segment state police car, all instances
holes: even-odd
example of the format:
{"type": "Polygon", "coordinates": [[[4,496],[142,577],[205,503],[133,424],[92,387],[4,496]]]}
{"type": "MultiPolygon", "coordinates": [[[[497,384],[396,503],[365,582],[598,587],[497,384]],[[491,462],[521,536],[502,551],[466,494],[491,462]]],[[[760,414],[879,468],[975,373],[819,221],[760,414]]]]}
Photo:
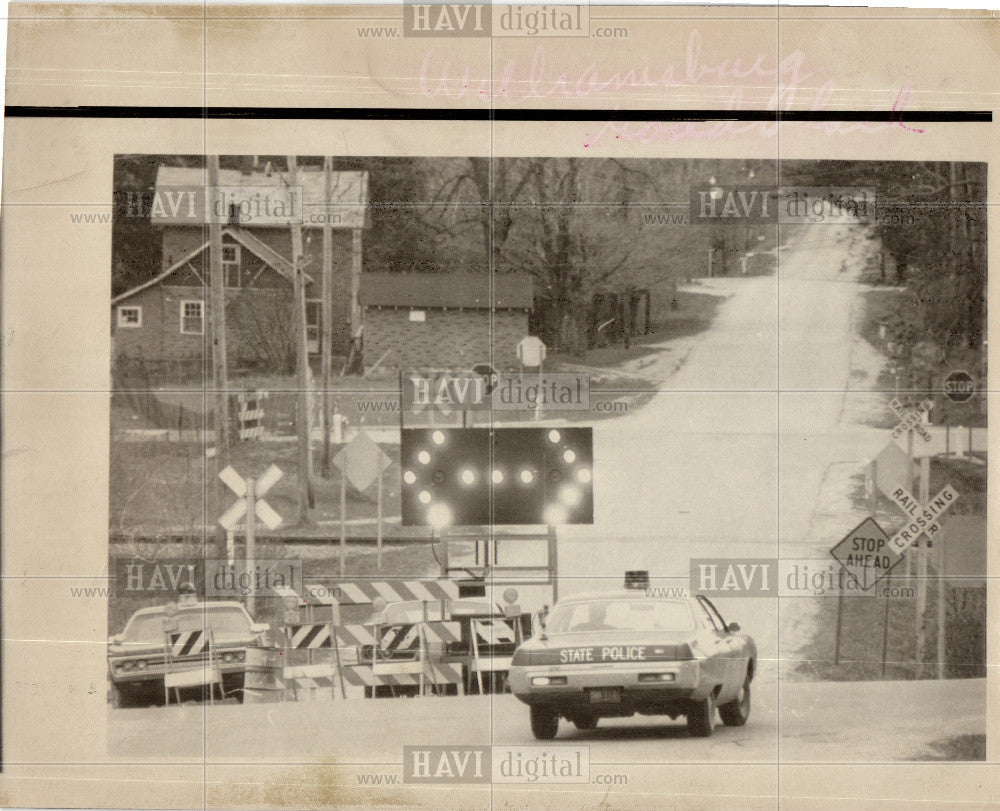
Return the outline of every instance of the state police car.
{"type": "Polygon", "coordinates": [[[536,739],[554,739],[562,716],[582,730],[594,729],[601,717],[628,717],[634,714],[685,716],[690,734],[697,736],[711,735],[717,710],[724,724],[738,727],[746,723],[750,710],[750,686],[755,672],[757,653],[754,641],[734,623],[728,625],[711,601],[701,595],[691,598],[648,597],[646,592],[627,589],[619,592],[572,596],[557,603],[542,624],[541,631],[515,650],[508,679],[513,693],[530,707],[531,727],[536,739]]]}

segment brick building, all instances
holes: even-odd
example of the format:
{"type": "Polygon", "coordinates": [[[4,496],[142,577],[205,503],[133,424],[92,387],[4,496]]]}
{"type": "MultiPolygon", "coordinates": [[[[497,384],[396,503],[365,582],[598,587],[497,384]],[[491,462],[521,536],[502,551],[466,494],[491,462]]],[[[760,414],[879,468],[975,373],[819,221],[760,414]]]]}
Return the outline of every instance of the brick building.
{"type": "MultiPolygon", "coordinates": [[[[276,361],[293,359],[293,276],[290,220],[297,219],[303,224],[303,247],[306,278],[307,341],[311,353],[319,353],[321,303],[319,282],[322,265],[321,225],[328,218],[333,227],[332,342],[334,354],[346,354],[350,340],[350,282],[353,263],[359,263],[354,232],[363,228],[367,175],[362,172],[334,172],[329,203],[325,204],[325,177],[320,170],[300,169],[295,192],[289,190],[281,173],[222,169],[219,180],[224,196],[222,255],[226,294],[228,356],[231,364],[273,368],[276,361]]],[[[203,169],[160,167],[149,215],[152,223],[162,227],[162,262],[158,275],[112,299],[113,357],[135,358],[151,364],[184,364],[200,369],[209,350],[207,342],[209,289],[208,208],[205,201],[203,169]]]]}
{"type": "Polygon", "coordinates": [[[498,370],[517,367],[516,345],[528,332],[528,318],[533,305],[533,279],[525,274],[495,274],[491,297],[489,274],[471,273],[431,274],[369,273],[362,276],[361,301],[364,311],[364,354],[366,364],[399,369],[439,368],[470,368],[477,363],[491,362],[498,370]]]}

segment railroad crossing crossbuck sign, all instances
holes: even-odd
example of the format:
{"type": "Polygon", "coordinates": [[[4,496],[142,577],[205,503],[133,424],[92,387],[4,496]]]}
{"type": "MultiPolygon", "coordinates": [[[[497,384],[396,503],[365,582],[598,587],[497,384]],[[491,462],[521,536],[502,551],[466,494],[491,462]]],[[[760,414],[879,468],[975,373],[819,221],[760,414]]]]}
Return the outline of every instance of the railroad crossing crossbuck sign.
{"type": "Polygon", "coordinates": [[[922,534],[931,539],[941,531],[941,525],[936,520],[958,500],[959,494],[951,485],[947,485],[925,506],[921,505],[914,496],[903,487],[898,487],[887,496],[911,519],[909,523],[897,532],[890,541],[890,546],[901,554],[918,540],[922,534]]]}
{"type": "MultiPolygon", "coordinates": [[[[228,531],[232,531],[246,514],[248,509],[247,498],[248,491],[247,480],[240,476],[230,465],[219,473],[219,477],[239,498],[219,519],[219,523],[228,531]]],[[[255,483],[254,492],[254,513],[269,529],[274,530],[280,525],[283,518],[262,498],[282,476],[283,472],[273,463],[255,483]]]]}
{"type": "Polygon", "coordinates": [[[892,438],[895,439],[903,435],[908,431],[912,431],[918,434],[927,442],[931,442],[931,436],[921,423],[924,414],[933,408],[934,402],[928,399],[923,401],[913,408],[909,408],[897,398],[893,398],[889,404],[891,408],[901,421],[893,430],[892,438]]]}

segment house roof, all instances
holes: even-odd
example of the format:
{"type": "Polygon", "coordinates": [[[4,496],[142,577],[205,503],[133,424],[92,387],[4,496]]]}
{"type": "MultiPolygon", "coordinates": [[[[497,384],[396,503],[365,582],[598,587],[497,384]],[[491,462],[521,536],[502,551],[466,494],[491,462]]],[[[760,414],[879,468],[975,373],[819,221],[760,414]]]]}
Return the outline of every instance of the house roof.
{"type": "MultiPolygon", "coordinates": [[[[490,275],[485,273],[364,273],[361,277],[360,301],[364,306],[396,307],[489,309],[491,304],[490,275]]],[[[495,309],[532,309],[534,296],[532,276],[522,273],[508,274],[493,274],[492,304],[495,309]]]]}
{"type": "MultiPolygon", "coordinates": [[[[291,281],[293,270],[291,262],[261,240],[241,228],[223,228],[223,236],[228,236],[245,247],[282,276],[291,281]]],[[[111,303],[113,305],[163,281],[208,248],[210,242],[206,240],[196,248],[171,265],[160,274],[112,298],[111,303]]],[[[303,274],[306,280],[311,281],[310,276],[303,274]]]]}
{"type": "MultiPolygon", "coordinates": [[[[219,173],[219,184],[227,206],[234,203],[246,213],[239,221],[242,227],[286,227],[293,222],[298,222],[305,228],[319,228],[327,221],[336,229],[364,228],[368,172],[358,171],[331,172],[331,197],[325,202],[325,174],[317,169],[303,167],[298,170],[295,186],[302,194],[291,193],[286,172],[272,171],[268,174],[262,171],[246,173],[236,169],[222,169],[219,173]]],[[[158,169],[153,203],[150,218],[153,225],[184,225],[203,226],[210,221],[210,208],[206,203],[206,171],[201,168],[171,167],[163,166],[158,169]]],[[[223,222],[227,222],[227,212],[220,212],[223,222]]]]}

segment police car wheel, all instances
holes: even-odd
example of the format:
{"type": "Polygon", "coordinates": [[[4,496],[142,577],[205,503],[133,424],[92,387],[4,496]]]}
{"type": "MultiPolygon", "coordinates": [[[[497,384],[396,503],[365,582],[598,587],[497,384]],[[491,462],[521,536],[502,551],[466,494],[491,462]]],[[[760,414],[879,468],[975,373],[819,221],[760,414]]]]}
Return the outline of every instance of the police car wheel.
{"type": "Polygon", "coordinates": [[[596,729],[599,720],[597,716],[589,715],[581,715],[571,719],[578,730],[591,730],[596,729]]]}
{"type": "Polygon", "coordinates": [[[687,727],[690,735],[696,737],[706,737],[711,735],[714,723],[715,707],[714,699],[710,696],[702,701],[693,702],[687,714],[687,727]]]}
{"type": "Polygon", "coordinates": [[[742,726],[746,724],[750,713],[751,702],[749,676],[742,686],[740,691],[735,700],[720,707],[719,712],[720,718],[726,726],[742,726]]]}
{"type": "Polygon", "coordinates": [[[535,738],[541,740],[550,740],[555,738],[558,730],[559,718],[558,713],[546,707],[532,706],[530,709],[531,729],[535,738]]]}

